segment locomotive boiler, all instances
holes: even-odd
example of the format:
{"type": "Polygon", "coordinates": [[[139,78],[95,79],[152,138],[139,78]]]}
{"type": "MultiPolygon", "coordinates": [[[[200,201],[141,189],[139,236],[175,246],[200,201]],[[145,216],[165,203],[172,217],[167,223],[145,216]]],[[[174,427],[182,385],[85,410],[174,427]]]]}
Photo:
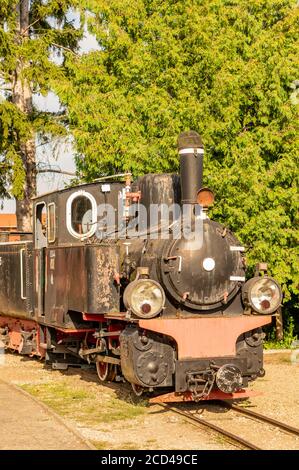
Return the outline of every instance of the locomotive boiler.
{"type": "Polygon", "coordinates": [[[33,235],[29,237],[21,234],[19,241],[1,243],[0,272],[0,338],[7,348],[26,354],[41,356],[55,368],[65,368],[85,362],[94,363],[101,381],[124,380],[129,382],[137,396],[146,391],[162,394],[167,401],[241,397],[246,396],[247,383],[263,375],[263,326],[270,323],[282,301],[281,287],[268,275],[265,263],[259,264],[254,277],[246,280],[245,249],[229,229],[209,218],[208,209],[214,201],[213,192],[202,186],[202,176],[204,148],[200,137],[194,130],[179,135],[180,174],[148,174],[131,181],[130,175],[115,175],[90,183],[39,196],[33,200],[33,235]]]}

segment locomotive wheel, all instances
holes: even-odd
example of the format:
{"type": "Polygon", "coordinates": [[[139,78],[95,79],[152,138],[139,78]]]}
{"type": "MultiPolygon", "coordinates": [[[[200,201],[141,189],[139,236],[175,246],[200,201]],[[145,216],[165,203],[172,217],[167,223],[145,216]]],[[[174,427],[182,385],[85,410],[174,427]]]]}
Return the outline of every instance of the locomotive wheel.
{"type": "Polygon", "coordinates": [[[134,383],[131,383],[132,389],[135,395],[139,397],[143,394],[145,390],[144,387],[141,386],[134,383]]]}
{"type": "Polygon", "coordinates": [[[112,364],[104,362],[96,362],[96,368],[99,379],[101,382],[105,382],[112,381],[115,379],[116,375],[115,366],[112,364]]]}

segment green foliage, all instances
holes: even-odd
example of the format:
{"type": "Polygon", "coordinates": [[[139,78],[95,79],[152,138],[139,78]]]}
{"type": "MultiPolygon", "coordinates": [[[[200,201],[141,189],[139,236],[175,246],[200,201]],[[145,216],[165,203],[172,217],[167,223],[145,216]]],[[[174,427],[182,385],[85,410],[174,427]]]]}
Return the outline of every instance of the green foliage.
{"type": "Polygon", "coordinates": [[[264,343],[264,349],[287,349],[294,348],[294,345],[297,339],[297,335],[295,333],[295,324],[294,320],[291,315],[286,321],[284,328],[283,340],[277,341],[275,331],[273,328],[268,334],[264,343]]]}
{"type": "Polygon", "coordinates": [[[63,75],[63,68],[57,59],[59,55],[62,63],[66,55],[74,55],[78,45],[78,41],[82,36],[82,28],[75,28],[68,15],[71,7],[76,8],[78,0],[34,0],[30,2],[29,27],[21,35],[17,12],[17,7],[20,2],[16,0],[1,0],[0,5],[0,121],[0,196],[14,196],[22,200],[23,195],[25,176],[24,154],[22,155],[22,145],[33,137],[59,135],[66,133],[65,124],[65,117],[48,112],[40,112],[29,104],[22,112],[16,104],[13,87],[16,75],[18,73],[23,83],[28,84],[31,93],[47,94],[51,87],[51,78],[60,79],[63,75]]]}
{"type": "Polygon", "coordinates": [[[179,167],[175,141],[180,131],[191,129],[197,130],[202,134],[205,145],[205,183],[216,191],[216,203],[211,215],[232,228],[248,248],[248,264],[252,268],[257,261],[268,261],[272,273],[283,285],[286,298],[299,293],[298,232],[298,97],[295,81],[298,77],[298,9],[295,0],[106,0],[86,0],[81,2],[81,9],[89,9],[88,28],[97,38],[100,48],[79,58],[67,57],[65,63],[69,82],[57,79],[53,85],[69,112],[69,124],[77,145],[77,165],[87,181],[107,173],[131,171],[136,175],[148,172],[173,172],[179,167]]]}
{"type": "Polygon", "coordinates": [[[16,198],[22,199],[23,194],[24,181],[26,176],[23,162],[20,156],[13,150],[9,150],[6,154],[6,159],[12,162],[12,195],[16,198]]]}
{"type": "Polygon", "coordinates": [[[23,192],[23,185],[25,177],[24,167],[19,150],[20,142],[24,142],[30,135],[30,124],[24,114],[20,112],[14,104],[7,100],[0,100],[0,153],[1,157],[0,162],[0,194],[4,196],[8,196],[7,189],[7,184],[11,183],[11,195],[22,198],[23,192]]]}

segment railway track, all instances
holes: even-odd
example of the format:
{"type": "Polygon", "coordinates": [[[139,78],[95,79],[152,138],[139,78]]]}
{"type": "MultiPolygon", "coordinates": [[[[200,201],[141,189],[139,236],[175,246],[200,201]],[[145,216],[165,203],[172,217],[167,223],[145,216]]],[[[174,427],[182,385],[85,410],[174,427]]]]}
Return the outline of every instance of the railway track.
{"type": "MultiPolygon", "coordinates": [[[[207,428],[225,437],[234,445],[239,448],[251,450],[264,450],[252,442],[219,426],[208,420],[201,418],[196,411],[193,410],[189,411],[182,409],[177,405],[160,404],[161,406],[183,416],[197,425],[201,427],[207,428]]],[[[244,416],[261,424],[271,426],[283,432],[288,433],[293,436],[299,438],[299,429],[296,428],[267,416],[245,408],[222,401],[217,402],[223,409],[227,409],[244,416]]]]}
{"type": "Polygon", "coordinates": [[[267,416],[251,410],[232,404],[220,401],[221,405],[251,418],[271,425],[282,430],[299,437],[299,429],[277,420],[267,416]]]}
{"type": "Polygon", "coordinates": [[[184,410],[180,409],[179,407],[166,404],[160,404],[158,405],[176,413],[183,416],[194,423],[196,423],[198,426],[207,428],[225,437],[235,445],[240,448],[244,449],[257,450],[261,450],[261,448],[237,435],[230,432],[198,416],[194,413],[184,410]]]}

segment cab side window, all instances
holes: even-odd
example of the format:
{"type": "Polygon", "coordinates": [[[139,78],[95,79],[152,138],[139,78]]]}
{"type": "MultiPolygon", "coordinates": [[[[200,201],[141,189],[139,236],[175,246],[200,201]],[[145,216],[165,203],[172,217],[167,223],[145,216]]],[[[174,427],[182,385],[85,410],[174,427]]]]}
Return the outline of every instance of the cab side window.
{"type": "Polygon", "coordinates": [[[37,248],[42,248],[47,246],[47,213],[46,204],[43,202],[37,204],[35,210],[35,244],[37,248]]]}
{"type": "Polygon", "coordinates": [[[56,208],[55,203],[51,203],[49,204],[48,205],[48,222],[47,226],[48,232],[48,241],[51,243],[55,241],[56,237],[56,208]]]}
{"type": "Polygon", "coordinates": [[[89,232],[92,226],[92,205],[90,200],[84,196],[78,196],[73,200],[72,205],[72,212],[71,216],[72,226],[73,230],[80,235],[85,234],[89,232]]]}

